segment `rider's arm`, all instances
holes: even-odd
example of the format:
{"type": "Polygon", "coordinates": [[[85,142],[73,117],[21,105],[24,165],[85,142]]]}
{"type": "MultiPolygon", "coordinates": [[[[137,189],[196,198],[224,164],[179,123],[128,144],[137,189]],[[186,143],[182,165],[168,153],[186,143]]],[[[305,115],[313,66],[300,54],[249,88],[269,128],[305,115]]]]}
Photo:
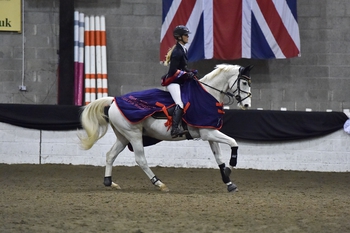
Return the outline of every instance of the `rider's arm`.
{"type": "Polygon", "coordinates": [[[179,68],[180,62],[182,58],[182,56],[177,50],[176,52],[176,48],[175,48],[171,56],[170,64],[168,72],[168,77],[170,77],[174,75],[177,71],[179,68]]]}

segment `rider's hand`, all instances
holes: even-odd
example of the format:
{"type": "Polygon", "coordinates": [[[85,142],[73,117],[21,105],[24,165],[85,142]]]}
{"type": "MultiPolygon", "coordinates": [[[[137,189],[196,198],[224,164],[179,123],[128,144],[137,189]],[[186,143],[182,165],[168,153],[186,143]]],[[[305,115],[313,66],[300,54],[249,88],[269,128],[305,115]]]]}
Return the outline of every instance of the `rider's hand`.
{"type": "Polygon", "coordinates": [[[199,70],[191,70],[192,73],[194,73],[194,75],[197,75],[198,71],[199,70]]]}
{"type": "Polygon", "coordinates": [[[195,73],[191,71],[192,72],[187,72],[187,77],[190,79],[194,79],[195,77],[195,73]]]}

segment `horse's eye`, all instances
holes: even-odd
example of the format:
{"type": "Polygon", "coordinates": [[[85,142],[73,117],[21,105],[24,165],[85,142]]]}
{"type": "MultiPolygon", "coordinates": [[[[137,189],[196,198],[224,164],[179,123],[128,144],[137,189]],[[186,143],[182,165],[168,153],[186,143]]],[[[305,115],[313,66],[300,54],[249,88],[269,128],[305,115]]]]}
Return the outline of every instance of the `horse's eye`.
{"type": "Polygon", "coordinates": [[[243,85],[247,85],[247,82],[243,82],[243,85]]]}

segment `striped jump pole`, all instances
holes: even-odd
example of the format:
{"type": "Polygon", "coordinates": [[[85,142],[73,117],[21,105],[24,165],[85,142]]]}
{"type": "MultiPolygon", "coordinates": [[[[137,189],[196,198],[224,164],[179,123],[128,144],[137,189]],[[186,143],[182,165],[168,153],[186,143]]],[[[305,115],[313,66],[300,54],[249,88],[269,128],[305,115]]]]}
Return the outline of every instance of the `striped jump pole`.
{"type": "Polygon", "coordinates": [[[90,39],[90,75],[91,73],[90,80],[90,88],[91,98],[91,102],[95,100],[96,100],[96,71],[95,52],[95,18],[94,16],[90,16],[90,29],[89,33],[90,39]]]}
{"type": "Polygon", "coordinates": [[[79,68],[79,13],[78,11],[74,11],[74,101],[75,105],[78,105],[78,100],[77,102],[78,96],[78,86],[79,68]]]}
{"type": "Polygon", "coordinates": [[[100,18],[101,24],[101,50],[102,68],[102,89],[103,97],[107,97],[108,95],[108,82],[107,77],[108,79],[107,72],[107,61],[106,42],[106,31],[105,16],[101,16],[101,20],[100,18]]]}
{"type": "Polygon", "coordinates": [[[84,76],[84,27],[85,29],[84,15],[85,14],[81,13],[79,15],[79,47],[78,51],[79,55],[78,64],[78,73],[77,92],[77,100],[76,105],[82,106],[81,105],[83,104],[83,100],[84,76]]]}
{"type": "Polygon", "coordinates": [[[84,37],[85,47],[83,51],[85,54],[84,62],[85,72],[85,106],[98,98],[105,97],[109,96],[108,95],[107,64],[106,39],[106,33],[105,16],[85,16],[85,26],[84,37]]]}
{"type": "Polygon", "coordinates": [[[90,64],[90,43],[91,45],[90,38],[90,22],[89,17],[86,16],[85,19],[85,32],[84,30],[85,38],[85,82],[85,105],[89,104],[91,101],[91,86],[90,81],[91,77],[90,64]]]}
{"type": "Polygon", "coordinates": [[[103,94],[102,89],[102,74],[101,47],[101,29],[100,18],[101,17],[97,16],[95,18],[95,30],[96,44],[95,42],[96,48],[96,65],[97,83],[96,81],[97,87],[97,98],[101,98],[103,94]]]}

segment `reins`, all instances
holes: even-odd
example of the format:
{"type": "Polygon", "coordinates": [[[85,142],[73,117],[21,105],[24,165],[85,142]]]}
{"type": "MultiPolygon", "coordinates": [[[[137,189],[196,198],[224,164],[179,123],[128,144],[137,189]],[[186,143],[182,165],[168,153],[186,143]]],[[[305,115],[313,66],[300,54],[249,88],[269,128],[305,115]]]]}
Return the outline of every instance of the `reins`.
{"type": "Polygon", "coordinates": [[[223,91],[209,85],[198,80],[197,79],[198,82],[206,86],[211,88],[212,89],[216,90],[216,91],[220,92],[220,93],[230,97],[234,97],[234,95],[232,93],[226,92],[223,91]]]}

